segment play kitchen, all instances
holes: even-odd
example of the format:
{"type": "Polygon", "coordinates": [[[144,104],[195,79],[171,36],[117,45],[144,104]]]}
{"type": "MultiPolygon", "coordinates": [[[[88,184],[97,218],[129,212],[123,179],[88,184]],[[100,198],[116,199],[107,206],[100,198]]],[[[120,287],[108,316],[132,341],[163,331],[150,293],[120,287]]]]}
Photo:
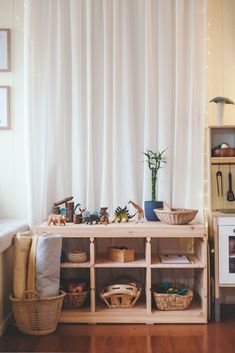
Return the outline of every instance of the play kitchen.
{"type": "Polygon", "coordinates": [[[211,178],[212,182],[212,210],[217,211],[224,213],[235,213],[235,162],[211,162],[212,172],[211,178]]]}
{"type": "Polygon", "coordinates": [[[235,198],[232,184],[234,183],[232,182],[233,176],[231,170],[231,165],[235,165],[235,163],[212,163],[212,165],[218,165],[218,169],[216,173],[216,179],[217,193],[217,197],[226,197],[227,201],[230,202],[231,202],[235,201],[235,198]],[[224,193],[223,188],[224,190],[224,181],[223,176],[224,178],[226,176],[228,180],[228,189],[224,195],[224,193]],[[221,170],[220,171],[221,165],[229,167],[228,168],[228,172],[226,173],[225,171],[225,176],[223,174],[221,170]]]}

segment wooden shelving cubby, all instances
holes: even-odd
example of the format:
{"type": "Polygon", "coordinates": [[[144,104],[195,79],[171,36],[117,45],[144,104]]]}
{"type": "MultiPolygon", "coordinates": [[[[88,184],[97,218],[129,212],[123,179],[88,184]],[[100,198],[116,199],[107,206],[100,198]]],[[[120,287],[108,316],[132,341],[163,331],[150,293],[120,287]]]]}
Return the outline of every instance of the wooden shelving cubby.
{"type": "Polygon", "coordinates": [[[69,323],[180,323],[207,323],[207,239],[205,225],[194,223],[187,225],[170,225],[159,222],[149,222],[137,224],[131,222],[119,224],[101,225],[83,225],[66,224],[66,226],[49,226],[45,222],[35,227],[35,233],[40,235],[46,233],[62,234],[65,251],[82,249],[87,251],[88,259],[85,263],[73,264],[67,262],[61,263],[61,270],[63,274],[67,271],[76,271],[87,278],[90,284],[89,303],[77,310],[63,310],[61,315],[60,322],[69,323]],[[122,274],[135,277],[142,285],[142,294],[134,308],[124,309],[110,309],[100,300],[99,292],[102,287],[114,278],[122,274]],[[157,310],[152,297],[152,284],[164,280],[183,283],[190,286],[194,293],[194,300],[188,310],[176,311],[163,311],[157,310]],[[107,256],[107,250],[108,246],[126,246],[135,250],[135,261],[123,263],[109,260],[107,256]],[[175,254],[186,254],[191,261],[187,264],[162,264],[159,256],[166,253],[175,254]]]}

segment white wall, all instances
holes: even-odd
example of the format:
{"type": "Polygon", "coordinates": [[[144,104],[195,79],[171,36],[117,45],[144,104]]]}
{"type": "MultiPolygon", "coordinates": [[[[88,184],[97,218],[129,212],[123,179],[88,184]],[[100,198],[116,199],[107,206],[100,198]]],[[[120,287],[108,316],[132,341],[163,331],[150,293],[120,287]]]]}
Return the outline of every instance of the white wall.
{"type": "MultiPolygon", "coordinates": [[[[230,98],[235,102],[235,0],[208,0],[208,54],[207,97],[207,101],[217,96],[224,96],[230,98]]],[[[224,124],[235,124],[235,105],[226,105],[224,113],[224,124]]],[[[210,125],[215,124],[215,114],[216,104],[214,103],[207,104],[206,124],[210,125]]]]}
{"type": "Polygon", "coordinates": [[[4,72],[0,73],[0,85],[9,85],[11,97],[10,107],[11,111],[10,118],[10,130],[0,130],[0,218],[26,218],[26,197],[25,190],[26,188],[24,140],[24,121],[23,98],[23,14],[24,4],[23,0],[0,0],[0,28],[11,28],[11,72],[4,72]]]}

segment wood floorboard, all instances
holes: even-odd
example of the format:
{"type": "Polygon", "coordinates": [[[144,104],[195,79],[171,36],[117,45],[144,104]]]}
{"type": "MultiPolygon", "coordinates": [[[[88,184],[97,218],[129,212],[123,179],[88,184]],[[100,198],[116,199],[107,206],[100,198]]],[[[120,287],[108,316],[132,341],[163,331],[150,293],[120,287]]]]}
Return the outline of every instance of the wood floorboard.
{"type": "Polygon", "coordinates": [[[46,336],[28,336],[20,333],[15,326],[10,326],[0,341],[0,352],[67,352],[90,353],[196,353],[235,353],[235,306],[227,305],[222,308],[222,315],[220,323],[211,322],[208,324],[187,324],[127,325],[122,324],[116,325],[89,325],[67,324],[60,324],[54,333],[46,336]]]}

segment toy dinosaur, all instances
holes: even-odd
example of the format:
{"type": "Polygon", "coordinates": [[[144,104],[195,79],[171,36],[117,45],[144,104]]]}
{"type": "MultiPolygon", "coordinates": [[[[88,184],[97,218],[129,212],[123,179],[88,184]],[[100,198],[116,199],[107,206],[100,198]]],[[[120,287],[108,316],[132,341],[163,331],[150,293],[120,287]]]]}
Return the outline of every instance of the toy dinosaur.
{"type": "Polygon", "coordinates": [[[117,223],[121,223],[124,218],[126,222],[130,221],[128,220],[132,218],[136,215],[135,214],[131,216],[130,217],[129,210],[128,212],[126,205],[124,208],[118,207],[116,209],[114,213],[114,220],[111,222],[114,223],[117,221],[119,222],[117,223]]]}
{"type": "Polygon", "coordinates": [[[82,213],[83,223],[92,225],[94,221],[95,222],[96,222],[97,225],[100,221],[100,218],[97,212],[93,212],[92,215],[89,211],[85,211],[82,213]]]}

